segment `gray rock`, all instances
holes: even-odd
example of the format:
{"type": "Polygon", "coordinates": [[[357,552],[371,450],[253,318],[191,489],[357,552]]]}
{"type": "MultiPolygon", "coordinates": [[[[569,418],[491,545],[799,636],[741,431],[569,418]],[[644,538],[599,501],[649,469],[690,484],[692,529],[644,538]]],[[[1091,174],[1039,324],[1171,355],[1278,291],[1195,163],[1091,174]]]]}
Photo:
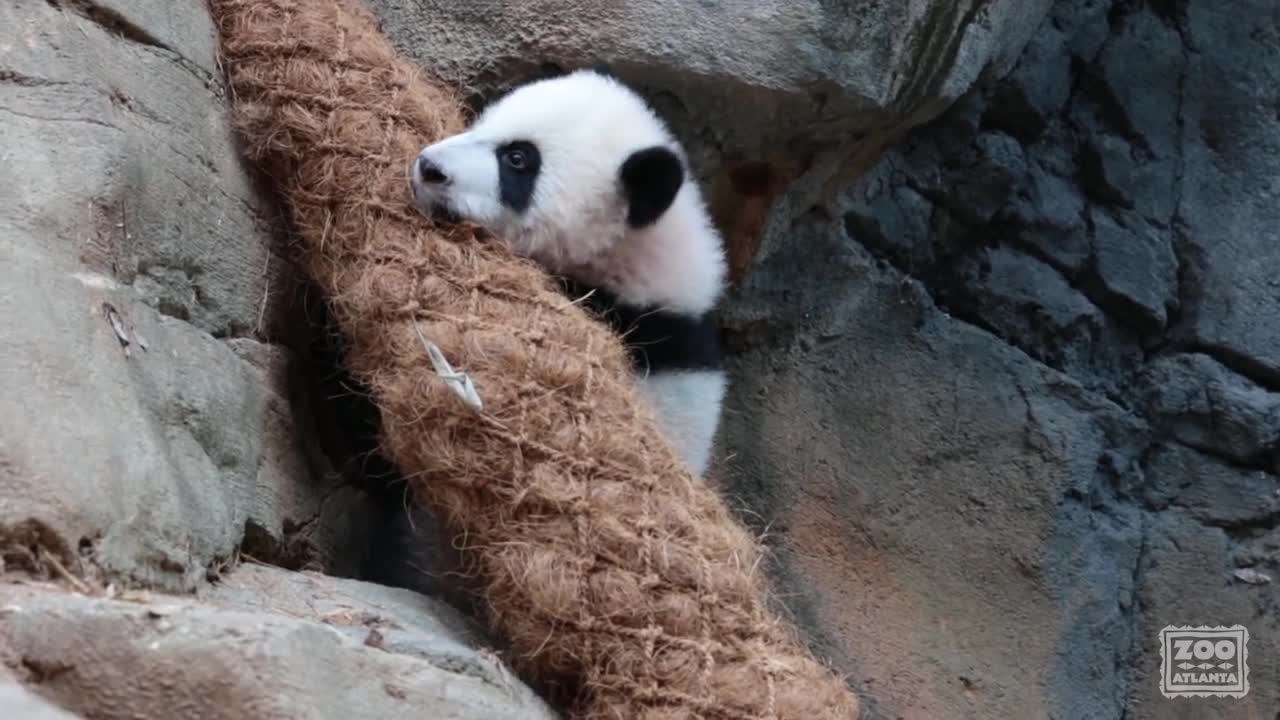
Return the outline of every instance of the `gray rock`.
{"type": "Polygon", "coordinates": [[[272,207],[261,201],[233,143],[221,81],[215,64],[213,27],[203,2],[52,3],[19,0],[0,9],[0,24],[21,30],[22,40],[6,50],[5,75],[0,81],[0,115],[4,118],[0,160],[17,181],[0,187],[0,215],[9,229],[43,238],[42,251],[57,259],[129,284],[140,278],[139,294],[149,303],[216,336],[282,332],[279,300],[289,296],[294,271],[271,251],[272,207]]]}
{"type": "Polygon", "coordinates": [[[734,381],[723,429],[725,488],[772,543],[778,590],[821,652],[848,672],[876,709],[873,717],[1119,717],[1127,673],[1112,663],[1131,643],[1132,579],[1141,538],[1141,513],[1116,502],[1117,486],[1133,485],[1142,425],[1123,411],[976,327],[939,312],[918,284],[880,267],[829,220],[825,239],[817,240],[820,219],[805,218],[791,252],[778,252],[752,274],[747,286],[724,311],[736,343],[732,366],[734,381]],[[827,259],[843,245],[841,270],[827,259]],[[799,270],[807,281],[786,283],[781,279],[799,270]],[[762,332],[779,318],[793,318],[786,326],[762,332]]]}
{"type": "Polygon", "coordinates": [[[1139,396],[1149,416],[1156,425],[1187,445],[1246,466],[1277,469],[1276,462],[1280,462],[1280,393],[1269,392],[1235,373],[1204,354],[1185,354],[1158,359],[1146,368],[1139,389],[1139,396]]]}
{"type": "Polygon", "coordinates": [[[1180,250],[1186,258],[1189,288],[1182,337],[1195,345],[1219,350],[1236,370],[1280,388],[1280,288],[1280,174],[1280,138],[1275,121],[1276,88],[1280,86],[1280,63],[1259,60],[1271,57],[1275,44],[1273,24],[1268,20],[1275,6],[1263,0],[1225,5],[1190,3],[1179,20],[1186,44],[1182,93],[1173,107],[1181,107],[1181,139],[1182,163],[1179,188],[1180,250]]]}
{"type": "Polygon", "coordinates": [[[884,256],[890,257],[908,273],[933,266],[936,260],[930,241],[929,229],[932,212],[932,203],[916,189],[904,183],[894,181],[891,167],[886,164],[881,169],[881,175],[865,183],[865,192],[851,200],[843,218],[846,232],[884,256]]]}
{"type": "Polygon", "coordinates": [[[673,94],[672,105],[714,134],[714,143],[728,150],[749,155],[771,154],[787,138],[834,144],[852,127],[869,128],[910,118],[926,119],[947,106],[982,78],[1005,73],[1047,10],[1047,1],[972,3],[919,3],[906,8],[841,2],[690,3],[673,0],[613,7],[583,0],[554,8],[497,2],[409,4],[373,0],[371,4],[385,20],[385,30],[407,53],[448,80],[479,91],[493,91],[516,75],[545,64],[572,67],[602,63],[673,94]],[[737,111],[749,99],[753,113],[737,111]]]}
{"type": "Polygon", "coordinates": [[[1120,134],[1154,155],[1176,154],[1179,137],[1177,108],[1170,108],[1169,101],[1177,99],[1184,57],[1184,49],[1176,16],[1161,17],[1159,7],[1147,6],[1113,10],[1109,22],[1109,33],[1099,53],[1092,59],[1096,74],[1085,78],[1084,104],[1094,106],[1107,130],[1120,134]]]}
{"type": "Polygon", "coordinates": [[[375,629],[380,648],[400,654],[420,657],[443,667],[464,668],[467,673],[496,684],[502,679],[501,668],[476,656],[476,649],[488,643],[484,629],[447,603],[408,590],[348,579],[338,579],[312,572],[285,572],[269,566],[244,564],[216,583],[204,587],[196,594],[201,601],[214,606],[245,612],[278,613],[298,617],[308,616],[318,618],[354,641],[364,642],[375,629]]]}
{"type": "Polygon", "coordinates": [[[1133,147],[1129,142],[1117,136],[1105,133],[1088,140],[1081,159],[1081,171],[1086,173],[1087,181],[1083,184],[1093,199],[1101,203],[1132,208],[1134,203],[1130,192],[1135,185],[1134,178],[1133,147]]]}
{"type": "Polygon", "coordinates": [[[989,97],[991,110],[981,119],[988,126],[1001,129],[1028,143],[1034,142],[1051,127],[1053,117],[1065,106],[1074,91],[1076,80],[1072,64],[1073,59],[1083,57],[1092,58],[1107,35],[1107,13],[1111,4],[1105,0],[1090,0],[1082,2],[1054,2],[1050,8],[1049,16],[1034,33],[1011,72],[992,88],[989,97]],[[1086,28],[1094,28],[1094,33],[1087,32],[1086,28]]]}
{"type": "Polygon", "coordinates": [[[1184,510],[1191,517],[1203,524],[1238,532],[1280,525],[1280,480],[1273,474],[1260,470],[1244,470],[1219,462],[1204,454],[1179,445],[1160,445],[1151,451],[1145,461],[1145,470],[1148,480],[1144,492],[1146,500],[1154,507],[1162,510],[1171,505],[1184,510]]]}
{"type": "Polygon", "coordinates": [[[0,669],[0,716],[14,720],[80,720],[77,716],[64,711],[23,687],[7,672],[0,669]]]}
{"type": "Polygon", "coordinates": [[[945,289],[940,291],[940,298],[969,318],[976,318],[1003,337],[1011,339],[1017,346],[1035,349],[1036,356],[1057,367],[1077,368],[1088,362],[1095,352],[1093,338],[1100,334],[1104,321],[1103,313],[1051,266],[1031,256],[1007,247],[997,247],[964,258],[945,269],[945,289]]]}
{"type": "MultiPolygon", "coordinates": [[[[1234,720],[1253,717],[1273,717],[1280,709],[1280,690],[1272,679],[1280,675],[1280,623],[1274,610],[1277,592],[1274,585],[1259,587],[1233,580],[1227,569],[1234,567],[1233,548],[1239,540],[1229,531],[1203,525],[1187,515],[1175,510],[1155,516],[1144,541],[1143,560],[1139,575],[1141,608],[1134,655],[1135,674],[1125,717],[1140,720],[1234,720]],[[1244,698],[1164,698],[1159,691],[1160,666],[1159,631],[1166,626],[1228,626],[1241,624],[1249,631],[1248,656],[1250,691],[1244,698]]],[[[1273,530],[1270,542],[1272,557],[1280,544],[1280,538],[1273,530]]]]}
{"type": "Polygon", "coordinates": [[[298,357],[279,342],[297,346],[303,324],[291,309],[297,272],[274,253],[270,219],[274,215],[238,158],[214,54],[213,30],[204,2],[51,3],[23,0],[0,7],[0,26],[13,29],[0,73],[0,155],[13,182],[0,183],[0,297],[8,311],[2,330],[0,439],[0,547],[10,568],[102,574],[102,580],[189,591],[243,551],[294,566],[312,565],[348,573],[357,572],[364,548],[352,541],[369,521],[360,496],[344,488],[315,445],[306,399],[298,398],[298,357]],[[348,495],[345,510],[325,500],[348,495]]]}
{"type": "MultiPolygon", "coordinates": [[[[1031,230],[1055,232],[1060,236],[1068,236],[1084,227],[1085,203],[1080,192],[1070,178],[1062,174],[1043,159],[1038,158],[1029,162],[1024,184],[1017,187],[1018,192],[1006,193],[1005,197],[1009,202],[1006,219],[1031,230]]],[[[1047,257],[1052,258],[1062,253],[1062,248],[1051,246],[1043,248],[1047,257]]],[[[1057,259],[1075,270],[1079,263],[1068,261],[1065,256],[1057,259]]]]}
{"type": "Polygon", "coordinates": [[[855,184],[775,218],[754,272],[725,308],[735,379],[720,441],[727,485],[774,542],[779,592],[819,646],[860,682],[876,717],[1060,717],[1064,718],[1273,717],[1280,709],[1275,687],[1280,540],[1280,442],[1276,406],[1280,345],[1276,183],[1280,131],[1274,121],[1277,82],[1271,10],[1247,5],[1058,0],[1010,75],[961,99],[941,117],[911,133],[855,184]],[[1250,630],[1253,689],[1245,700],[1167,701],[1160,695],[1157,632],[1163,626],[1238,623],[1250,630]]]}
{"type": "MultiPolygon", "coordinates": [[[[191,589],[235,555],[248,524],[283,542],[286,526],[302,525],[319,513],[336,480],[313,482],[297,435],[287,390],[279,381],[289,373],[280,354],[266,373],[242,361],[227,344],[144,305],[128,289],[101,275],[87,274],[43,257],[31,236],[0,228],[0,241],[15,249],[1,269],[0,296],[12,311],[5,330],[5,352],[0,355],[0,372],[11,379],[0,392],[0,405],[20,411],[0,414],[0,478],[7,502],[0,504],[0,534],[9,560],[36,546],[71,565],[83,558],[115,577],[158,587],[191,589]],[[122,346],[117,327],[129,343],[122,346]]],[[[317,544],[336,549],[345,541],[331,537],[317,544]]]]}
{"type": "Polygon", "coordinates": [[[1166,327],[1171,305],[1176,303],[1178,283],[1178,262],[1167,236],[1157,232],[1140,219],[1130,219],[1126,225],[1118,222],[1105,211],[1095,210],[1090,215],[1093,226],[1093,242],[1099,298],[1114,315],[1131,325],[1141,336],[1157,336],[1166,327]]]}
{"type": "Polygon", "coordinates": [[[244,566],[228,576],[224,585],[201,603],[188,598],[135,593],[118,598],[90,597],[32,584],[0,584],[0,648],[25,675],[23,681],[64,708],[93,718],[298,718],[374,718],[405,717],[524,719],[556,717],[539,699],[513,677],[496,656],[462,632],[446,610],[416,595],[323,576],[244,566]]]}

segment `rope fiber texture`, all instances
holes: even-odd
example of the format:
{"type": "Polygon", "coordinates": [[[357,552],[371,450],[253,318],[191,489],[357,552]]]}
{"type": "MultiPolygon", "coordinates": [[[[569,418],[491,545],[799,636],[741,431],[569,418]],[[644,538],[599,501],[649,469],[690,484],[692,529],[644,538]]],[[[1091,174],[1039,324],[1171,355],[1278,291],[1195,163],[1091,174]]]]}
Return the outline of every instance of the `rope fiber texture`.
{"type": "Polygon", "coordinates": [[[347,346],[346,363],[370,389],[382,419],[381,447],[413,484],[414,493],[459,540],[492,624],[511,643],[516,668],[528,681],[565,688],[572,717],[650,720],[685,718],[818,720],[856,717],[859,704],[842,679],[818,662],[769,604],[760,547],[707,482],[693,475],[658,434],[656,422],[633,388],[624,347],[612,331],[566,299],[546,273],[469,225],[432,224],[413,210],[407,178],[410,161],[425,144],[465,128],[458,95],[397,55],[370,12],[355,0],[210,0],[240,131],[249,156],[277,182],[298,235],[302,266],[327,296],[347,346]],[[434,370],[425,339],[474,382],[484,409],[468,406],[434,370]]]}

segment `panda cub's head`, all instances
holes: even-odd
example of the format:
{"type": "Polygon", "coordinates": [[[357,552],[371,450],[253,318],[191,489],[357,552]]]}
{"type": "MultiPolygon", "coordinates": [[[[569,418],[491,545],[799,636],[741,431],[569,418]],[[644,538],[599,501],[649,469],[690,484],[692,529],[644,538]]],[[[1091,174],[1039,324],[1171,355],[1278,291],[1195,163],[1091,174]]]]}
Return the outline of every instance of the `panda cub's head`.
{"type": "Polygon", "coordinates": [[[462,218],[487,227],[514,249],[555,273],[592,286],[605,288],[629,304],[662,306],[680,313],[700,314],[710,309],[719,295],[725,271],[721,241],[709,219],[696,183],[688,179],[684,152],[663,123],[639,96],[604,72],[581,70],[520,86],[486,108],[466,131],[428,146],[416,157],[411,173],[414,199],[421,212],[462,218]]]}

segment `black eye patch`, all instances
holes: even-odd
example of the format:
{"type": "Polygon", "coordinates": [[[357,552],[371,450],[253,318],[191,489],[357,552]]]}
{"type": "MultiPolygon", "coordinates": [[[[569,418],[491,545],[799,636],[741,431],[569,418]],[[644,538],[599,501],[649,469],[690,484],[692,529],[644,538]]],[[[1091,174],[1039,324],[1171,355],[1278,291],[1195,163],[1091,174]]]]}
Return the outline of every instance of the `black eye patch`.
{"type": "Polygon", "coordinates": [[[516,212],[524,212],[530,205],[541,163],[540,151],[533,143],[525,141],[515,141],[499,146],[496,150],[498,166],[499,193],[501,202],[516,212]]]}

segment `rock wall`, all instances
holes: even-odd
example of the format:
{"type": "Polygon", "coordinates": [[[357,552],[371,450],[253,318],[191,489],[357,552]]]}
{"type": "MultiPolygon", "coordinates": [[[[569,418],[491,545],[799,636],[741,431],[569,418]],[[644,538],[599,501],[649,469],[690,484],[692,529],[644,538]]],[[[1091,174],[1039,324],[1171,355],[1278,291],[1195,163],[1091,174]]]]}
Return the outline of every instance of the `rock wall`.
{"type": "MultiPolygon", "coordinates": [[[[346,718],[376,720],[395,717],[490,718],[497,720],[549,720],[556,717],[533,693],[513,678],[500,661],[451,609],[414,593],[320,575],[245,565],[195,599],[157,596],[135,592],[113,598],[73,593],[41,584],[0,585],[0,658],[44,699],[78,715],[50,714],[49,718],[209,718],[217,720],[245,720],[249,718],[346,718]]],[[[0,674],[0,710],[15,720],[41,717],[31,695],[13,697],[14,705],[5,705],[9,684],[0,674]]]]}
{"type": "MultiPolygon", "coordinates": [[[[604,62],[647,93],[687,140],[727,237],[739,286],[723,310],[735,381],[721,439],[723,488],[772,545],[778,595],[820,650],[848,672],[874,717],[1244,718],[1278,713],[1277,551],[1280,547],[1280,244],[1275,241],[1280,18],[1268,2],[1057,0],[861,2],[444,3],[372,0],[393,40],[428,67],[471,89],[476,102],[548,66],[604,62]],[[1253,690],[1245,700],[1166,701],[1158,694],[1155,633],[1166,624],[1234,624],[1250,627],[1253,690]]],[[[373,450],[371,409],[342,375],[320,303],[288,260],[287,228],[267,189],[238,160],[207,12],[200,0],[11,0],[0,4],[0,150],[10,182],[0,183],[0,341],[0,718],[170,718],[178,707],[209,717],[387,717],[411,709],[458,717],[549,717],[553,714],[495,660],[484,637],[437,595],[458,599],[446,547],[427,538],[408,564],[374,552],[407,523],[398,484],[373,450]],[[418,594],[340,577],[404,585],[418,594]]]]}
{"type": "Polygon", "coordinates": [[[240,160],[229,126],[212,25],[201,2],[55,3],[23,0],[0,6],[0,150],[11,178],[0,187],[0,242],[4,249],[0,298],[8,312],[0,361],[2,416],[0,420],[0,548],[10,566],[47,567],[49,558],[69,567],[83,564],[116,581],[186,592],[205,583],[242,550],[265,559],[354,575],[364,562],[360,548],[372,516],[320,446],[317,422],[324,399],[306,391],[311,331],[303,313],[301,280],[283,250],[280,215],[240,160]]]}
{"type": "Polygon", "coordinates": [[[315,351],[329,345],[306,312],[313,303],[288,260],[280,217],[267,192],[242,164],[229,125],[212,24],[201,0],[8,0],[0,4],[0,151],[6,179],[0,183],[0,437],[0,718],[243,718],[392,717],[426,708],[441,717],[548,718],[553,714],[505,670],[481,638],[449,608],[422,596],[330,577],[367,575],[371,538],[381,521],[379,503],[348,472],[367,440],[335,425],[333,362],[315,351]]]}
{"type": "Polygon", "coordinates": [[[882,717],[1271,718],[1280,710],[1280,594],[1280,341],[1279,177],[1280,17],[1273,3],[1057,1],[1009,77],[962,99],[939,120],[910,134],[860,180],[780,221],[754,273],[727,308],[736,380],[722,445],[730,460],[729,485],[776,544],[779,585],[817,642],[857,678],[882,717]],[[1249,628],[1252,690],[1246,699],[1166,700],[1159,692],[1158,630],[1167,625],[1236,624],[1249,628]]]}

